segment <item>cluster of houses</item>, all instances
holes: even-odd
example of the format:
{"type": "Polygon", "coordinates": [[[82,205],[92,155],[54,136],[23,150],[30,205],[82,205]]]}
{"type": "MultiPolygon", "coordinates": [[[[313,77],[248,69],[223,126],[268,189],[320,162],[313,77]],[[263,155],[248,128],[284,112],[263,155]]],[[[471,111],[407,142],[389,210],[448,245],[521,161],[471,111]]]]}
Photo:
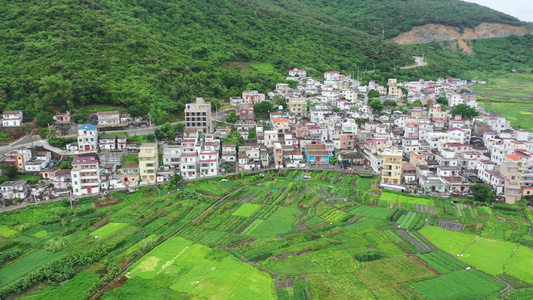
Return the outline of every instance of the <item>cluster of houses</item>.
{"type": "MultiPolygon", "coordinates": [[[[466,195],[473,184],[480,183],[491,186],[496,194],[507,203],[514,203],[524,197],[533,196],[533,133],[513,129],[505,118],[486,114],[470,119],[450,113],[452,107],[462,103],[478,109],[475,93],[465,93],[471,83],[465,80],[451,78],[432,81],[399,82],[395,79],[389,79],[386,86],[372,81],[363,86],[353,79],[338,72],[326,72],[322,81],[307,76],[306,70],[292,69],[287,79],[299,82],[295,88],[283,83],[277,84],[275,90],[267,95],[254,91],[244,91],[240,97],[231,97],[230,102],[234,107],[239,120],[234,124],[219,126],[211,114],[211,104],[200,97],[185,106],[185,131],[174,140],[142,144],[134,149],[139,161],[135,163],[123,163],[124,156],[130,149],[125,135],[98,135],[100,128],[128,121],[116,112],[98,112],[98,125],[86,124],[79,126],[77,145],[71,145],[82,153],[73,159],[71,170],[49,167],[50,153],[38,153],[33,157],[30,149],[21,149],[7,153],[5,161],[27,172],[37,172],[57,190],[69,190],[76,196],[97,194],[108,189],[128,188],[149,184],[166,183],[176,172],[186,180],[218,176],[230,172],[250,171],[275,168],[318,168],[325,165],[381,175],[381,187],[394,190],[442,195],[466,195]],[[288,108],[272,112],[267,120],[259,120],[254,113],[254,105],[263,101],[271,101],[280,97],[286,101],[288,108]],[[394,101],[399,105],[420,102],[422,106],[396,110],[396,106],[380,111],[374,111],[369,105],[368,92],[377,90],[380,102],[394,101]],[[225,137],[236,130],[245,141],[243,145],[225,141],[225,137]],[[448,106],[438,105],[436,99],[443,96],[448,100],[448,106]]],[[[28,188],[21,188],[19,182],[7,182],[0,188],[5,197],[28,188]]]]}

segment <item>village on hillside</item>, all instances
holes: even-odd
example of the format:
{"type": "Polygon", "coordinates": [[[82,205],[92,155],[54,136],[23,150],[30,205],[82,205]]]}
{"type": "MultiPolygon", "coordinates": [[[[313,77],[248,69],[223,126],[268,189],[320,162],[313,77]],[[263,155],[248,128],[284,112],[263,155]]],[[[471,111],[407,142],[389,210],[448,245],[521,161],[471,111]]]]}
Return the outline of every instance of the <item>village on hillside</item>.
{"type": "MultiPolygon", "coordinates": [[[[20,175],[0,184],[2,206],[67,197],[76,198],[103,194],[115,190],[131,190],[138,186],[168,183],[178,175],[180,181],[273,169],[293,168],[319,170],[323,169],[372,174],[381,176],[380,186],[385,189],[443,197],[467,197],[473,184],[483,184],[492,188],[499,201],[512,204],[533,194],[533,133],[523,130],[514,130],[503,116],[474,113],[483,109],[477,106],[476,97],[469,89],[473,82],[452,78],[429,81],[399,82],[391,77],[386,87],[370,80],[366,86],[336,71],[324,73],[323,80],[308,77],[305,70],[293,69],[288,72],[287,83],[278,83],[274,91],[266,95],[253,90],[229,99],[232,108],[223,112],[215,110],[211,103],[200,97],[185,106],[183,128],[167,126],[156,129],[151,142],[130,138],[126,132],[132,122],[141,122],[117,111],[100,111],[91,118],[92,123],[75,125],[68,112],[55,115],[55,125],[77,126],[77,137],[70,143],[57,147],[44,140],[29,147],[23,147],[6,152],[0,163],[16,167],[20,175]],[[465,111],[465,115],[452,112],[465,111]]],[[[23,118],[21,111],[4,111],[1,130],[21,127],[23,118]]]]}

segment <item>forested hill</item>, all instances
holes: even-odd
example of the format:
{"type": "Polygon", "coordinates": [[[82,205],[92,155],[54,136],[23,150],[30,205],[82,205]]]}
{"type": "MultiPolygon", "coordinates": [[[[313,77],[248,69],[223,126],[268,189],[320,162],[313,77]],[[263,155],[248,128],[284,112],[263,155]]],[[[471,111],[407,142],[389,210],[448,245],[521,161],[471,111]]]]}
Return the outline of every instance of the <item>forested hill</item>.
{"type": "Polygon", "coordinates": [[[414,26],[419,26],[431,23],[458,27],[461,31],[465,28],[474,28],[483,22],[494,23],[499,23],[517,26],[523,26],[527,24],[516,18],[483,6],[458,0],[282,0],[255,0],[259,6],[267,7],[295,12],[301,15],[311,16],[330,24],[337,24],[380,36],[384,33],[385,38],[391,38],[408,31],[414,26]]]}
{"type": "Polygon", "coordinates": [[[273,86],[277,80],[283,79],[279,72],[295,67],[305,67],[316,73],[328,70],[348,70],[356,66],[371,65],[383,61],[400,65],[412,61],[410,55],[406,54],[392,41],[383,42],[378,38],[348,28],[327,24],[309,17],[257,7],[248,1],[238,0],[59,0],[50,1],[1,0],[0,23],[0,110],[23,109],[27,118],[50,106],[73,109],[83,105],[100,103],[138,106],[146,112],[151,108],[153,113],[180,112],[184,103],[197,96],[212,97],[224,97],[235,96],[251,82],[259,89],[273,86]],[[257,72],[232,74],[221,67],[221,63],[226,61],[257,61],[264,64],[257,67],[257,72]]]}

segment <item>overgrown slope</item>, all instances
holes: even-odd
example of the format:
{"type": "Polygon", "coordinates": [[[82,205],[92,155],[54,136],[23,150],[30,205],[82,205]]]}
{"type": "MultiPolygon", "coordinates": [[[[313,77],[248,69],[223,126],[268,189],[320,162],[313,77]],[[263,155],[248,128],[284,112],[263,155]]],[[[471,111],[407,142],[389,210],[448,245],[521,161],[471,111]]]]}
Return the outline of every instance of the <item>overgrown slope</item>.
{"type": "Polygon", "coordinates": [[[1,0],[0,16],[0,52],[5,54],[0,57],[0,98],[0,109],[22,109],[28,118],[44,108],[66,106],[71,109],[87,104],[101,103],[139,106],[146,111],[152,107],[160,113],[182,111],[183,103],[197,96],[214,97],[234,96],[250,82],[258,83],[253,87],[265,90],[281,78],[270,66],[282,71],[297,66],[319,71],[335,69],[349,69],[359,64],[386,61],[404,63],[411,60],[394,42],[382,42],[377,38],[351,29],[326,24],[308,17],[250,6],[248,1],[172,0],[62,0],[51,2],[1,0]],[[267,63],[262,72],[251,75],[232,74],[220,67],[223,61],[247,61],[251,60],[267,63]]]}
{"type": "Polygon", "coordinates": [[[264,6],[279,8],[320,19],[325,22],[341,24],[347,27],[357,29],[380,37],[384,33],[385,38],[391,38],[408,31],[414,26],[419,26],[431,23],[452,26],[460,29],[476,27],[483,22],[498,23],[525,27],[526,23],[508,15],[483,6],[458,0],[334,0],[330,1],[318,0],[253,0],[264,6]]]}

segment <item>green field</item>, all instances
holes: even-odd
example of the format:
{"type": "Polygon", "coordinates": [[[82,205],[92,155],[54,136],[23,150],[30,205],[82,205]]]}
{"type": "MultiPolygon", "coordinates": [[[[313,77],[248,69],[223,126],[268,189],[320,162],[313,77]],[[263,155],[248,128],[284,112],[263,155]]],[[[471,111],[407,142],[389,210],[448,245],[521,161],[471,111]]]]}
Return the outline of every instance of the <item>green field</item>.
{"type": "Polygon", "coordinates": [[[406,257],[396,257],[392,258],[387,258],[375,261],[365,263],[365,267],[361,270],[355,273],[358,278],[370,289],[377,289],[394,284],[412,281],[417,281],[435,276],[435,274],[426,268],[414,262],[406,257]]]}
{"type": "MultiPolygon", "coordinates": [[[[226,181],[212,179],[189,182],[181,190],[145,187],[132,194],[114,193],[110,198],[111,205],[95,208],[96,198],[83,198],[71,209],[58,202],[0,214],[0,232],[5,233],[0,248],[4,261],[0,269],[0,298],[21,297],[29,299],[87,299],[114,278],[113,288],[102,291],[101,299],[309,299],[406,299],[435,298],[441,286],[466,282],[472,286],[471,292],[459,286],[450,297],[492,298],[501,286],[491,278],[497,275],[527,288],[533,282],[533,249],[517,245],[516,240],[529,242],[526,216],[518,206],[498,204],[491,208],[471,207],[459,199],[427,198],[383,191],[370,187],[374,179],[329,172],[309,172],[282,170],[265,172],[264,178],[258,176],[233,177],[226,181]],[[438,225],[440,219],[462,223],[460,233],[425,224],[438,225]],[[430,205],[434,202],[435,214],[416,212],[414,205],[430,205]],[[35,282],[32,273],[47,276],[45,282],[35,282]],[[312,176],[312,180],[297,180],[305,175],[312,176]],[[361,178],[368,184],[361,188],[361,178]]],[[[526,297],[529,292],[511,290],[502,297],[516,295],[526,297]]]]}
{"type": "Polygon", "coordinates": [[[497,292],[505,287],[505,284],[475,270],[462,270],[427,280],[418,282],[412,284],[413,287],[429,299],[454,299],[458,297],[463,297],[469,299],[473,299],[477,297],[483,298],[488,297],[493,298],[498,296],[497,292]]]}
{"type": "Polygon", "coordinates": [[[439,248],[452,255],[462,254],[467,247],[473,243],[477,236],[452,231],[436,227],[430,226],[426,226],[420,230],[420,233],[439,248]]]}
{"type": "MultiPolygon", "coordinates": [[[[154,286],[165,286],[178,293],[176,297],[183,293],[210,298],[215,297],[223,299],[275,299],[272,278],[266,273],[238,260],[234,257],[220,250],[214,250],[207,247],[179,237],[173,237],[157,247],[128,269],[128,277],[146,280],[146,284],[154,284],[154,286]]],[[[129,295],[129,283],[135,281],[128,281],[126,285],[107,294],[105,298],[118,298],[129,295]]]]}
{"type": "Polygon", "coordinates": [[[92,232],[91,231],[91,235],[97,238],[103,239],[113,234],[128,225],[127,223],[110,223],[106,225],[92,232]]]}
{"type": "Polygon", "coordinates": [[[27,254],[20,258],[0,268],[0,287],[4,286],[10,283],[27,274],[36,270],[41,266],[59,257],[63,253],[55,253],[50,251],[42,250],[37,250],[37,251],[27,254]]]}
{"type": "Polygon", "coordinates": [[[504,267],[516,248],[518,246],[514,243],[483,238],[479,238],[471,246],[466,249],[460,259],[484,272],[495,276],[502,273],[504,267]],[[490,248],[490,252],[486,250],[490,248]]]}
{"type": "Polygon", "coordinates": [[[256,204],[245,203],[234,212],[233,211],[232,215],[247,217],[250,217],[254,212],[258,210],[261,206],[256,204]]]}
{"type": "Polygon", "coordinates": [[[491,113],[498,113],[502,116],[506,117],[511,122],[511,126],[515,129],[520,129],[533,130],[533,86],[531,83],[533,80],[533,74],[515,74],[511,73],[504,76],[489,79],[488,84],[482,85],[478,84],[473,86],[472,89],[476,94],[479,104],[491,113]]]}

